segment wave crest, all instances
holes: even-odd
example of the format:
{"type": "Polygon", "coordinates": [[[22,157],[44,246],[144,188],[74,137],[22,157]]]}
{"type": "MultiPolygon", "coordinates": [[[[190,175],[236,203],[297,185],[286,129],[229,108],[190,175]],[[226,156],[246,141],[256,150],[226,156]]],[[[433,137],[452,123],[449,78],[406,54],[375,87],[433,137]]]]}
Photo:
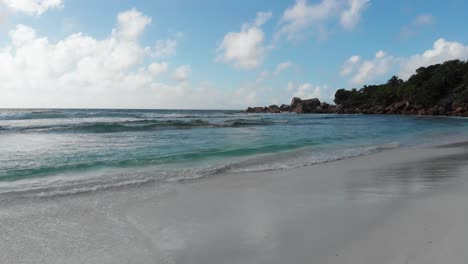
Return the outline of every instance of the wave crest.
{"type": "Polygon", "coordinates": [[[253,120],[247,119],[242,119],[228,120],[220,122],[212,122],[200,119],[180,120],[151,120],[146,119],[142,120],[121,121],[113,122],[92,122],[70,123],[61,123],[46,125],[12,126],[0,126],[0,130],[4,132],[8,131],[13,132],[41,132],[86,133],[105,133],[128,132],[146,131],[166,129],[180,129],[203,128],[243,127],[254,126],[262,126],[273,125],[276,123],[274,122],[262,119],[253,120]]]}
{"type": "Polygon", "coordinates": [[[292,146],[266,146],[256,149],[242,149],[227,151],[220,151],[201,154],[195,153],[161,158],[160,160],[141,160],[135,164],[131,161],[124,161],[113,164],[94,164],[90,166],[61,168],[64,170],[56,171],[56,176],[48,176],[49,180],[44,182],[42,177],[36,178],[31,175],[23,175],[15,180],[1,180],[1,187],[10,186],[6,189],[0,188],[0,197],[26,197],[35,198],[59,196],[79,194],[99,191],[114,188],[118,188],[139,185],[154,182],[174,182],[192,180],[224,173],[248,173],[291,169],[373,154],[374,153],[396,148],[401,145],[397,142],[392,143],[375,146],[342,149],[320,153],[315,153],[311,147],[305,148],[287,149],[292,146]],[[206,167],[185,169],[179,168],[160,170],[158,166],[173,161],[192,160],[223,156],[241,156],[246,156],[242,160],[235,162],[223,163],[206,167]],[[99,168],[111,169],[113,173],[105,173],[99,176],[94,175],[99,168]],[[71,177],[63,176],[71,170],[75,173],[79,171],[81,176],[71,177]],[[146,168],[142,173],[142,168],[146,168]],[[90,178],[88,174],[93,174],[90,178]]]}

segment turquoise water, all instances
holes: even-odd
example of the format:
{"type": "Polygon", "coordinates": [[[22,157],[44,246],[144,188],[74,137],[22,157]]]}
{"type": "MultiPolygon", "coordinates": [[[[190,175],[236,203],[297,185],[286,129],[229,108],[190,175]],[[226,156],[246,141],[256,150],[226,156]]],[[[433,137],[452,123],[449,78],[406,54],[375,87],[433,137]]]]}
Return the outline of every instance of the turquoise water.
{"type": "Polygon", "coordinates": [[[111,187],[143,183],[151,181],[174,181],[224,173],[286,169],[368,154],[386,149],[422,144],[440,144],[448,142],[465,140],[468,135],[468,123],[466,119],[460,118],[393,116],[335,115],[247,114],[238,111],[146,110],[0,110],[0,195],[17,194],[52,195],[93,191],[111,187]]]}

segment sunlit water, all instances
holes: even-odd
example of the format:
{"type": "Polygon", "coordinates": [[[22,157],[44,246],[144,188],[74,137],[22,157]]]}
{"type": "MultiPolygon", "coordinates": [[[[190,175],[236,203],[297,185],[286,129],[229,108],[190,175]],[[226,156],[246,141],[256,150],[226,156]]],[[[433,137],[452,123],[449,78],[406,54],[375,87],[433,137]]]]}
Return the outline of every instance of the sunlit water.
{"type": "Polygon", "coordinates": [[[69,194],[99,190],[107,188],[156,181],[166,182],[197,178],[214,174],[286,169],[368,154],[386,149],[423,144],[440,144],[468,139],[468,119],[456,118],[400,116],[268,114],[248,114],[237,111],[147,110],[0,110],[0,195],[35,195],[46,196],[60,194],[69,194]]]}

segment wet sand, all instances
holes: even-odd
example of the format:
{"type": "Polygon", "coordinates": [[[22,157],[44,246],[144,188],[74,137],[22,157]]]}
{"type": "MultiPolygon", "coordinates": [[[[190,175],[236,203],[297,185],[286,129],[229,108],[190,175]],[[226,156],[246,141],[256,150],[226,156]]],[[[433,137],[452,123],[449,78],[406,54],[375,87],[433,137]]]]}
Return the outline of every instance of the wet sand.
{"type": "Polygon", "coordinates": [[[390,150],[372,155],[290,170],[240,174],[228,174],[191,181],[148,185],[79,195],[15,201],[0,201],[0,263],[187,263],[191,264],[304,263],[360,264],[411,263],[465,263],[468,258],[468,144],[453,144],[441,147],[390,150]]]}

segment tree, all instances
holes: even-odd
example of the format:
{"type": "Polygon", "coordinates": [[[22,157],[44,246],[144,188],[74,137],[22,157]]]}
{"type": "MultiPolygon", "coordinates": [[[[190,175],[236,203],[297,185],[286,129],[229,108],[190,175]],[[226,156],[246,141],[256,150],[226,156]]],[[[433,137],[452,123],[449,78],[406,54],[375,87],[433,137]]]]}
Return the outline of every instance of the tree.
{"type": "Polygon", "coordinates": [[[404,81],[396,76],[392,76],[387,82],[387,85],[389,85],[393,87],[396,87],[402,84],[403,82],[404,84],[404,81]]]}
{"type": "Polygon", "coordinates": [[[453,60],[438,64],[418,68],[415,74],[409,78],[406,82],[396,76],[392,76],[385,84],[377,85],[365,85],[359,90],[354,89],[350,90],[341,89],[336,92],[335,97],[335,103],[344,105],[349,107],[364,106],[388,106],[397,102],[404,100],[427,107],[440,106],[449,104],[453,102],[468,106],[468,61],[453,60]]]}

